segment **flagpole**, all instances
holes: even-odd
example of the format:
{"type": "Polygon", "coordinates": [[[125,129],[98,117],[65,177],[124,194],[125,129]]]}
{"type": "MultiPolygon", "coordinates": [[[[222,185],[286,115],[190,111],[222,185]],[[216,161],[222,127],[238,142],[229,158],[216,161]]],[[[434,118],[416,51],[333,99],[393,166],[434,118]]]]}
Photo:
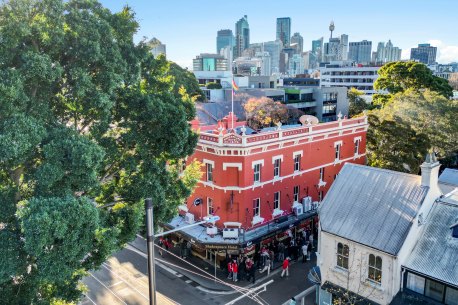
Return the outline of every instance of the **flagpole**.
{"type": "MultiPolygon", "coordinates": [[[[232,83],[231,85],[232,91],[231,108],[232,115],[231,118],[232,129],[235,131],[234,128],[234,89],[232,83]]],[[[232,82],[234,83],[234,76],[232,82]]]]}

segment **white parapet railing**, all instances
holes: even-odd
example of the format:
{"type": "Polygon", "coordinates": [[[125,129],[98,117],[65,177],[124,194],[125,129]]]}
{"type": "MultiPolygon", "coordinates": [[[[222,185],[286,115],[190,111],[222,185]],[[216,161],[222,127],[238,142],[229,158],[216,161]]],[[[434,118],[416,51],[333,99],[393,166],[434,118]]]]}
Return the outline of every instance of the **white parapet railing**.
{"type": "MultiPolygon", "coordinates": [[[[294,296],[297,305],[305,305],[305,298],[312,293],[316,291],[316,287],[318,286],[313,285],[315,286],[312,286],[295,296],[294,296]]],[[[292,300],[289,300],[285,302],[281,305],[290,305],[290,301],[292,300]]]]}

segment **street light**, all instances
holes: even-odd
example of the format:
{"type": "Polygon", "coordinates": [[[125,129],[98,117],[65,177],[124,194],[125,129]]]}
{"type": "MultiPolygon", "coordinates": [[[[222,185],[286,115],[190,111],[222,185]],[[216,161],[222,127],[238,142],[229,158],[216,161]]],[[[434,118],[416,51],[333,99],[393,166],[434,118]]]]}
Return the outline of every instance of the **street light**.
{"type": "Polygon", "coordinates": [[[154,247],[154,238],[153,215],[153,204],[151,198],[147,198],[145,201],[146,218],[147,240],[148,264],[149,293],[149,305],[156,305],[156,290],[155,279],[154,250],[153,245],[154,247]]]}
{"type": "Polygon", "coordinates": [[[156,283],[155,279],[154,248],[154,238],[158,237],[177,231],[187,228],[206,223],[214,223],[220,219],[220,217],[215,215],[207,216],[203,218],[204,220],[190,225],[175,229],[164,232],[154,235],[153,203],[151,198],[145,199],[146,222],[147,236],[148,268],[149,290],[149,305],[157,305],[156,298],[156,283]]]}

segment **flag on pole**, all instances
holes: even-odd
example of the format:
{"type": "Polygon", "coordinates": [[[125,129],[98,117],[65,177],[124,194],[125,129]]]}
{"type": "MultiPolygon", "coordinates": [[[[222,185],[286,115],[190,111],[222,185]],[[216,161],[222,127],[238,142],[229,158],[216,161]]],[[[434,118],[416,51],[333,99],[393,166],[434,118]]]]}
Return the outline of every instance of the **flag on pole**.
{"type": "Polygon", "coordinates": [[[232,80],[232,87],[234,91],[238,91],[239,89],[239,88],[235,82],[233,78],[232,80]]]}

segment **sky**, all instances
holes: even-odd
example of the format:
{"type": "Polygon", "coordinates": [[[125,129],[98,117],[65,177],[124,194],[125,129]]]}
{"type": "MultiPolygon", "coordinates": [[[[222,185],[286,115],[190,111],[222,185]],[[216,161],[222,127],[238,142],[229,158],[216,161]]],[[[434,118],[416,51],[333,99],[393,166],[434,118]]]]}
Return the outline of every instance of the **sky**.
{"type": "Polygon", "coordinates": [[[324,36],[325,43],[329,38],[329,24],[332,19],[335,24],[334,37],[343,34],[349,35],[349,42],[365,40],[372,41],[372,50],[376,50],[378,42],[387,42],[390,38],[394,46],[402,48],[402,59],[409,59],[410,49],[421,43],[430,43],[438,48],[437,62],[441,63],[458,62],[458,0],[328,0],[324,1],[310,0],[290,0],[286,1],[258,0],[233,0],[229,1],[195,0],[98,0],[113,12],[121,10],[123,6],[128,5],[135,11],[140,28],[135,38],[138,42],[144,37],[151,38],[156,37],[167,47],[167,58],[184,67],[191,67],[193,58],[202,53],[216,53],[216,32],[221,29],[231,29],[235,34],[235,22],[247,14],[250,28],[250,43],[275,40],[276,17],[290,17],[292,21],[291,33],[298,32],[304,37],[304,51],[311,49],[311,41],[324,36]]]}

